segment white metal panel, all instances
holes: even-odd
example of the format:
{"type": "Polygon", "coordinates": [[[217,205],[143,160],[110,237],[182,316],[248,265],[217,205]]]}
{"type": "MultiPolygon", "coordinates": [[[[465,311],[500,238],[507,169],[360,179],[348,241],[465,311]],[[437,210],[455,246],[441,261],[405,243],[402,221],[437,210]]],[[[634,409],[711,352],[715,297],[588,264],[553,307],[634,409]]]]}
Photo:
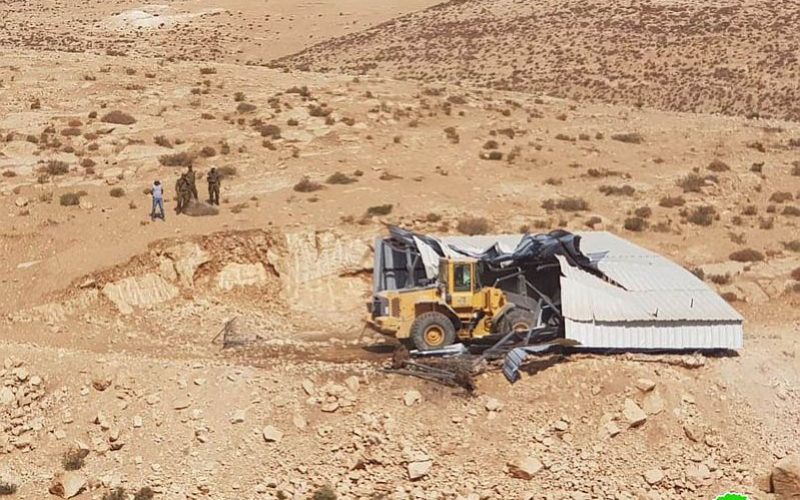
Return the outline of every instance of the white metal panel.
{"type": "Polygon", "coordinates": [[[566,319],[566,337],[574,340],[584,347],[630,349],[740,349],[743,345],[743,329],[741,323],[729,322],[646,322],[638,323],[632,322],[606,323],[584,322],[566,319]]]}

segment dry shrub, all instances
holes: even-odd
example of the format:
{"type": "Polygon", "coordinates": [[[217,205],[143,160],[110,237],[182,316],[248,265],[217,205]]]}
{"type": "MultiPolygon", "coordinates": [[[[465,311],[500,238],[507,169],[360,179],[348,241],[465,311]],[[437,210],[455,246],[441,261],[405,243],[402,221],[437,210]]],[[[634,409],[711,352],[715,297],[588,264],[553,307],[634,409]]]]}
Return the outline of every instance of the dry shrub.
{"type": "Polygon", "coordinates": [[[74,127],[70,127],[61,130],[61,135],[67,137],[73,137],[80,136],[81,132],[80,128],[74,127]]]}
{"type": "Polygon", "coordinates": [[[159,157],[159,161],[161,165],[171,167],[187,167],[193,164],[193,159],[191,155],[186,152],[179,152],[179,153],[163,155],[159,157]]]}
{"type": "Polygon", "coordinates": [[[14,171],[10,170],[5,170],[4,172],[3,170],[2,176],[7,178],[16,177],[17,175],[18,174],[14,171]]]}
{"type": "Polygon", "coordinates": [[[433,223],[438,222],[442,220],[442,216],[440,214],[436,213],[428,213],[425,217],[425,221],[431,223],[433,223]]]}
{"type": "Polygon", "coordinates": [[[102,500],[127,500],[128,496],[124,488],[120,487],[116,488],[103,494],[102,500]]]}
{"type": "Polygon", "coordinates": [[[258,108],[254,105],[249,103],[243,102],[242,102],[237,105],[236,110],[239,113],[249,113],[254,111],[258,108]]]}
{"type": "Polygon", "coordinates": [[[763,230],[769,230],[773,229],[774,225],[774,218],[772,217],[760,217],[759,220],[759,228],[763,230]]]}
{"type": "Polygon", "coordinates": [[[200,68],[200,74],[203,75],[207,75],[216,74],[217,72],[216,68],[210,67],[202,67],[204,68],[200,68]]]}
{"type": "Polygon", "coordinates": [[[294,185],[293,190],[297,192],[301,192],[306,193],[318,191],[324,188],[322,184],[312,181],[308,176],[302,178],[299,182],[294,185]]]}
{"type": "Polygon", "coordinates": [[[676,197],[669,196],[665,196],[660,199],[659,204],[661,207],[670,208],[677,207],[685,205],[685,199],[681,196],[674,196],[676,197]]]}
{"type": "Polygon", "coordinates": [[[84,460],[90,450],[71,448],[62,456],[62,465],[65,471],[73,471],[80,470],[84,465],[84,460]]]}
{"type": "Polygon", "coordinates": [[[718,159],[714,159],[708,166],[708,170],[715,172],[722,172],[729,171],[731,167],[724,162],[718,159]]]}
{"type": "Polygon", "coordinates": [[[599,191],[607,196],[632,196],[635,192],[635,188],[627,184],[622,186],[617,186],[603,185],[598,188],[599,191]]]}
{"type": "Polygon", "coordinates": [[[756,206],[754,205],[746,205],[742,210],[742,215],[748,216],[752,216],[757,215],[758,211],[756,206]]]}
{"type": "Polygon", "coordinates": [[[548,185],[557,186],[562,184],[563,182],[561,178],[557,178],[552,177],[545,179],[544,183],[548,185]]]}
{"type": "Polygon", "coordinates": [[[189,204],[183,209],[182,213],[186,215],[194,217],[213,216],[218,215],[219,211],[216,207],[212,206],[200,201],[190,200],[189,204]]]}
{"type": "Polygon", "coordinates": [[[154,136],[154,141],[156,145],[158,145],[162,147],[169,148],[171,149],[173,147],[171,143],[168,138],[167,139],[164,135],[154,136]]]}
{"type": "Polygon", "coordinates": [[[119,110],[115,110],[108,113],[104,115],[101,119],[102,122],[107,123],[123,125],[131,125],[136,123],[136,119],[130,115],[119,110]]]}
{"type": "Polygon", "coordinates": [[[334,490],[329,486],[323,486],[315,491],[312,496],[312,500],[337,500],[337,496],[334,490]]]}
{"type": "Polygon", "coordinates": [[[149,487],[144,487],[137,491],[134,495],[134,500],[152,500],[155,496],[155,492],[149,487]]]}
{"type": "Polygon", "coordinates": [[[648,206],[643,206],[636,209],[635,208],[634,214],[638,217],[644,218],[645,219],[649,218],[652,214],[652,209],[648,206]]]}
{"type": "Polygon", "coordinates": [[[759,262],[764,260],[764,255],[760,252],[751,248],[746,248],[735,251],[730,254],[729,258],[734,261],[739,262],[759,262]]]}
{"type": "Polygon", "coordinates": [[[781,213],[783,214],[781,215],[796,217],[800,217],[800,210],[797,206],[790,205],[786,206],[785,206],[781,213]]]}
{"type": "Polygon", "coordinates": [[[502,160],[503,156],[503,153],[498,151],[490,151],[487,153],[481,152],[479,155],[480,158],[485,160],[489,160],[496,161],[502,160]]]}
{"type": "Polygon", "coordinates": [[[39,169],[41,173],[42,172],[52,176],[63,175],[67,174],[69,170],[69,167],[67,163],[62,161],[56,160],[49,160],[44,166],[39,169]]]}
{"type": "Polygon", "coordinates": [[[215,148],[211,146],[205,146],[200,150],[200,155],[205,158],[215,157],[217,153],[215,148]]]}
{"type": "Polygon", "coordinates": [[[472,236],[485,234],[489,232],[491,228],[491,224],[487,219],[480,217],[467,217],[459,220],[457,226],[457,230],[463,234],[472,236]]]}
{"type": "Polygon", "coordinates": [[[293,86],[286,90],[285,93],[290,94],[298,94],[301,96],[306,97],[310,96],[310,92],[307,86],[303,85],[302,87],[293,86]]]}
{"type": "Polygon", "coordinates": [[[684,192],[701,192],[702,188],[705,187],[707,181],[717,181],[716,177],[712,176],[701,176],[695,173],[691,173],[677,182],[677,185],[682,188],[684,192]]]}
{"type": "Polygon", "coordinates": [[[281,136],[281,130],[279,126],[272,124],[265,124],[267,125],[262,125],[258,127],[258,131],[259,131],[262,137],[269,137],[274,140],[278,140],[281,136]]]}
{"type": "Polygon", "coordinates": [[[688,211],[684,211],[683,214],[690,223],[701,226],[710,226],[713,222],[717,214],[715,208],[712,206],[704,205],[695,207],[688,211]]]}
{"type": "Polygon", "coordinates": [[[761,163],[753,163],[750,168],[750,171],[754,173],[761,174],[763,173],[764,162],[759,162],[761,163]]]}
{"type": "Polygon", "coordinates": [[[719,285],[725,285],[731,283],[731,278],[730,274],[709,274],[708,279],[713,283],[719,285]]]}
{"type": "Polygon", "coordinates": [[[610,137],[614,140],[626,143],[637,144],[641,144],[644,140],[643,136],[638,133],[625,133],[621,134],[615,134],[610,137]]]}
{"type": "Polygon", "coordinates": [[[329,176],[326,180],[326,184],[337,184],[341,185],[350,184],[358,181],[354,179],[341,172],[336,172],[329,176]]]}
{"type": "Polygon", "coordinates": [[[109,193],[111,197],[118,198],[125,196],[125,191],[123,188],[119,187],[115,187],[111,189],[109,193]]]}
{"type": "Polygon", "coordinates": [[[484,143],[483,148],[484,149],[489,150],[493,150],[498,149],[499,145],[497,141],[493,140],[489,140],[484,143]]]}
{"type": "Polygon", "coordinates": [[[769,199],[770,202],[779,203],[783,203],[787,201],[792,201],[795,197],[789,192],[785,192],[779,191],[772,194],[769,199]]]}
{"type": "Polygon", "coordinates": [[[625,219],[624,224],[624,229],[634,232],[640,232],[646,229],[648,225],[647,221],[640,217],[631,217],[625,219]]]}
{"type": "Polygon", "coordinates": [[[749,148],[754,149],[762,153],[766,151],[765,147],[762,143],[758,141],[753,141],[755,142],[748,143],[745,145],[749,148]]]}
{"type": "Polygon", "coordinates": [[[16,494],[18,488],[16,484],[4,480],[0,480],[0,495],[12,495],[16,494]]]}
{"type": "Polygon", "coordinates": [[[234,94],[234,101],[237,102],[241,102],[245,101],[246,97],[244,93],[240,91],[234,94]]]}
{"type": "Polygon", "coordinates": [[[549,210],[557,209],[574,212],[577,211],[584,211],[589,210],[589,205],[587,201],[582,198],[574,197],[569,197],[557,200],[551,199],[545,200],[542,204],[542,208],[549,210]]]}
{"type": "Polygon", "coordinates": [[[793,176],[800,176],[800,161],[795,161],[792,166],[790,173],[793,176]]]}
{"type": "Polygon", "coordinates": [[[800,239],[785,242],[781,242],[785,249],[795,252],[800,252],[800,239]]]}
{"type": "Polygon", "coordinates": [[[313,104],[308,106],[309,115],[313,117],[326,117],[330,115],[333,110],[325,105],[315,105],[313,104]]]}
{"type": "Polygon", "coordinates": [[[367,209],[366,214],[369,216],[383,216],[387,215],[391,213],[393,209],[393,204],[384,204],[382,205],[372,206],[367,209]]]}
{"type": "Polygon", "coordinates": [[[556,140],[566,141],[570,142],[574,142],[576,140],[572,137],[562,133],[558,133],[555,137],[556,140]]]}
{"type": "Polygon", "coordinates": [[[794,281],[800,281],[800,267],[793,269],[790,275],[794,281]]]}

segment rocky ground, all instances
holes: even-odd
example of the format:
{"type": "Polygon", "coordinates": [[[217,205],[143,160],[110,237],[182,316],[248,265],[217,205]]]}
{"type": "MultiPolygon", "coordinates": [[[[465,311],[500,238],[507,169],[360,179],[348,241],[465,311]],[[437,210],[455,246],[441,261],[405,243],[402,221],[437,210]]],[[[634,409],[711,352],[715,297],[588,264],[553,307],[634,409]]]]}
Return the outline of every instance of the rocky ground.
{"type": "MultiPolygon", "coordinates": [[[[766,499],[796,486],[800,437],[800,341],[800,232],[800,127],[795,121],[684,113],[556,98],[537,87],[518,87],[526,93],[476,87],[445,72],[421,82],[371,76],[287,71],[255,65],[309,47],[316,41],[299,36],[327,26],[331,37],[398,15],[430,4],[398,3],[396,13],[358,4],[274,4],[269,21],[252,1],[221,6],[196,2],[154,9],[125,2],[97,6],[20,2],[5,3],[0,40],[0,214],[0,494],[20,498],[390,498],[708,498],[731,490],[766,499]],[[745,348],[736,355],[568,355],[534,359],[514,386],[493,369],[479,376],[475,393],[384,372],[394,344],[363,330],[362,317],[370,289],[373,241],[390,223],[437,234],[541,232],[557,228],[612,231],[674,259],[716,287],[746,318],[745,348]],[[190,163],[198,173],[201,202],[209,167],[223,171],[221,206],[193,205],[191,215],[174,215],[173,183],[190,163]],[[150,221],[148,187],[158,178],[167,186],[167,221],[150,221]],[[276,37],[259,49],[254,32],[276,37]],[[53,38],[54,23],[71,32],[53,38]]],[[[431,17],[447,22],[454,2],[367,31],[362,46],[431,17]]],[[[358,37],[310,49],[287,66],[338,46],[343,61],[358,37]]],[[[788,75],[757,66],[765,79],[781,80],[788,75]]],[[[770,115],[792,118],[792,107],[781,107],[770,115]]],[[[743,81],[749,92],[770,88],[743,81]]],[[[579,96],[625,102],[611,95],[579,96]]]]}

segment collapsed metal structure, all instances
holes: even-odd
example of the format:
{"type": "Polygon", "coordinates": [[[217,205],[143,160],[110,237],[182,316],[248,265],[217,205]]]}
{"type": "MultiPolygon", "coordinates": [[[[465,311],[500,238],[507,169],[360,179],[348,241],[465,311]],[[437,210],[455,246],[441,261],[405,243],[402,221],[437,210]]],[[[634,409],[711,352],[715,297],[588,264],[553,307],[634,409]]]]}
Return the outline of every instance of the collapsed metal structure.
{"type": "MultiPolygon", "coordinates": [[[[525,335],[510,334],[472,360],[473,365],[505,355],[505,372],[509,380],[515,381],[520,363],[528,353],[547,351],[556,343],[572,345],[579,349],[666,350],[699,350],[740,349],[743,343],[743,317],[704,282],[687,270],[666,258],[607,232],[580,232],[554,231],[548,234],[441,237],[418,234],[391,226],[389,236],[377,240],[375,245],[374,292],[428,286],[436,282],[439,259],[443,257],[470,257],[482,262],[488,285],[499,287],[510,293],[523,294],[543,304],[537,326],[525,335]]],[[[465,356],[467,348],[452,346],[440,354],[465,356]]]]}

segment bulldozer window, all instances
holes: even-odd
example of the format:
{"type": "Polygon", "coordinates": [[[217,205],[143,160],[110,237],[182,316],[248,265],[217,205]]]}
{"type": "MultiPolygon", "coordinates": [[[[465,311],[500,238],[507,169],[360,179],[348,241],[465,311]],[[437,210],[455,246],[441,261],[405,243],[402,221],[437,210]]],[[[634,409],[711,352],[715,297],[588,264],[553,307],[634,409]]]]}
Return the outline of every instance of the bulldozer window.
{"type": "Polygon", "coordinates": [[[468,292],[472,291],[471,266],[468,264],[458,264],[454,266],[454,292],[468,292]]]}

